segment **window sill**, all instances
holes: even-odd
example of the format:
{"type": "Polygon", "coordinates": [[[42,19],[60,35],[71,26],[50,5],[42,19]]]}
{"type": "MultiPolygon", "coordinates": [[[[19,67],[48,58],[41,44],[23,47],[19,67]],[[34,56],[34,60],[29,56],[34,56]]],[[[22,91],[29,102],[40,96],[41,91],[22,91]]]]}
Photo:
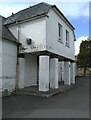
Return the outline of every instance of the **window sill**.
{"type": "Polygon", "coordinates": [[[61,38],[58,38],[57,41],[63,44],[63,40],[62,42],[61,38]]]}
{"type": "Polygon", "coordinates": [[[70,48],[69,44],[67,42],[65,46],[69,48],[70,48]]]}

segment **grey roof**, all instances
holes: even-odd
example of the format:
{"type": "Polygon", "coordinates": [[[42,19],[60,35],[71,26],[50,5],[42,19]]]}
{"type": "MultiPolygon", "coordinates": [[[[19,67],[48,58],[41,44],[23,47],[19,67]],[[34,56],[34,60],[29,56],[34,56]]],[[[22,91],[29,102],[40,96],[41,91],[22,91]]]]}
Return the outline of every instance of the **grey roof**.
{"type": "Polygon", "coordinates": [[[53,8],[57,9],[57,10],[63,17],[72,28],[74,29],[74,28],[71,24],[63,14],[56,6],[57,5],[51,5],[43,2],[36,5],[32,6],[30,6],[30,7],[20,11],[14,14],[13,14],[7,18],[6,23],[5,21],[5,25],[15,23],[13,22],[18,22],[33,18],[34,17],[44,15],[48,13],[51,8],[53,8]]]}
{"type": "Polygon", "coordinates": [[[13,14],[9,17],[7,19],[5,23],[5,24],[9,24],[13,23],[17,21],[22,21],[32,17],[39,16],[43,14],[49,13],[48,12],[51,8],[53,6],[43,2],[36,5],[32,6],[30,6],[30,7],[20,11],[15,14],[13,14]]]}
{"type": "Polygon", "coordinates": [[[2,29],[2,33],[1,36],[2,38],[13,42],[18,43],[18,41],[10,31],[4,24],[4,23],[6,20],[6,18],[2,16],[0,16],[0,21],[2,21],[1,25],[2,29]]]}

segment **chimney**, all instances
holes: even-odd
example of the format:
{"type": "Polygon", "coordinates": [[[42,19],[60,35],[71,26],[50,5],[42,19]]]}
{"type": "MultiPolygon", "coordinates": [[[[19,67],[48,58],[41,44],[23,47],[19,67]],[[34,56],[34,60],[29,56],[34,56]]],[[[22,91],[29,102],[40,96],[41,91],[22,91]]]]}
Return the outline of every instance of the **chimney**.
{"type": "Polygon", "coordinates": [[[12,17],[14,17],[14,13],[12,11],[12,17]]]}

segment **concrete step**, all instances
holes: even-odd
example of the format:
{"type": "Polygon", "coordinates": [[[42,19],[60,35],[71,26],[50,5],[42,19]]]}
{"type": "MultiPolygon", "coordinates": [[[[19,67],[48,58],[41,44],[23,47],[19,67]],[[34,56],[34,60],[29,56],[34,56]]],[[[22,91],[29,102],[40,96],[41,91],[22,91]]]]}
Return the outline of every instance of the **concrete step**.
{"type": "Polygon", "coordinates": [[[76,84],[72,85],[63,85],[58,87],[60,88],[56,89],[50,89],[50,90],[46,92],[38,91],[38,89],[36,88],[34,89],[33,87],[29,87],[21,89],[18,90],[14,92],[15,94],[20,95],[31,95],[43,97],[50,97],[55,95],[59,93],[65,92],[66,91],[71,90],[71,89],[79,86],[79,84],[76,84]]]}

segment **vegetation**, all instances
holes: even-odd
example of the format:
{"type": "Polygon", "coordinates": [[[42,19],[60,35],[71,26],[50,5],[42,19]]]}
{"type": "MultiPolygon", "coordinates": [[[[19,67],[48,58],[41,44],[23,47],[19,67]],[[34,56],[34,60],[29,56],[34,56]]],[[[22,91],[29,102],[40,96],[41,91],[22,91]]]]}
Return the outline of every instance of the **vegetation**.
{"type": "Polygon", "coordinates": [[[83,41],[82,42],[80,45],[80,51],[77,57],[78,68],[79,67],[83,67],[84,69],[84,75],[85,75],[87,67],[91,68],[91,40],[89,37],[87,40],[83,41]]]}

